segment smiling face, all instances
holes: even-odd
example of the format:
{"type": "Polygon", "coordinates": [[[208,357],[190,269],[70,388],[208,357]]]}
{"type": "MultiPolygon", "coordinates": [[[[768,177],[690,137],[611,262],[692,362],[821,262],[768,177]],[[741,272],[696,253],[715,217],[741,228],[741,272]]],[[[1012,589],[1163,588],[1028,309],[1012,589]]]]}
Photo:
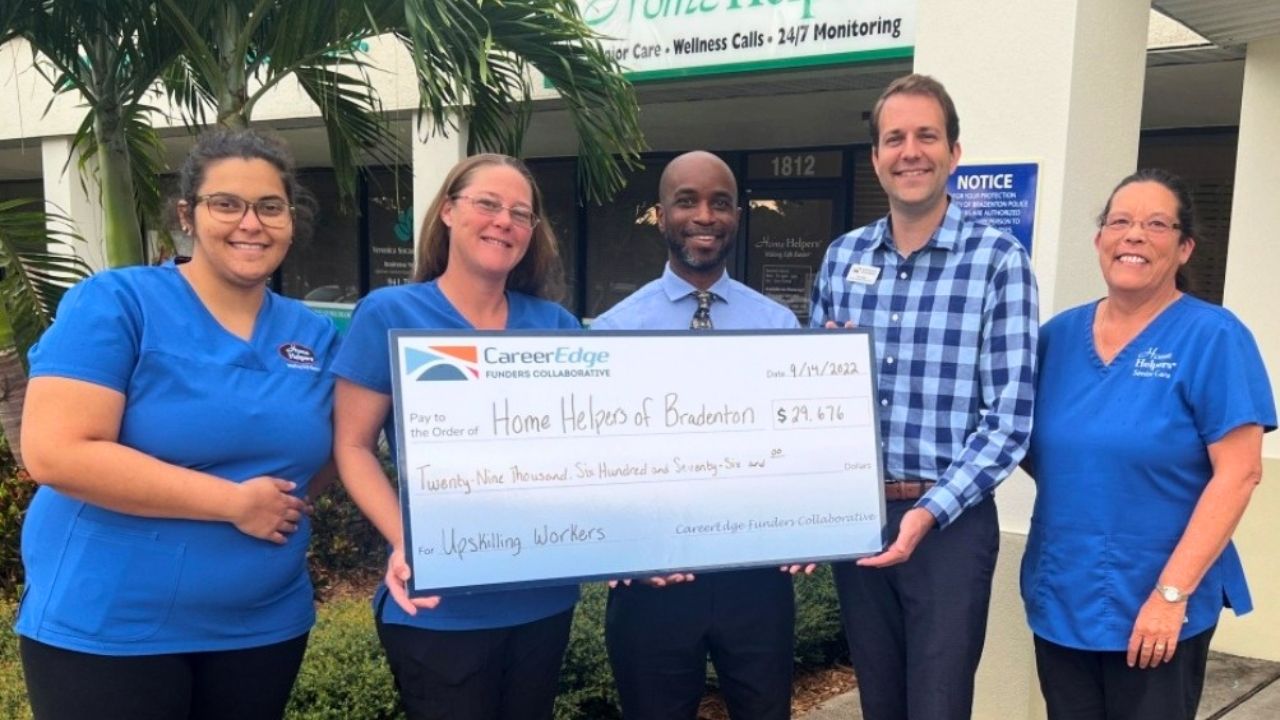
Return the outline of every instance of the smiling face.
{"type": "Polygon", "coordinates": [[[945,209],[947,178],[955,169],[960,157],[960,142],[950,145],[947,139],[945,114],[939,101],[929,95],[897,93],[885,99],[881,108],[878,122],[879,138],[872,152],[872,161],[879,179],[888,196],[892,213],[920,217],[945,209]]]}
{"type": "Polygon", "coordinates": [[[446,201],[441,211],[441,220],[449,229],[448,271],[455,271],[505,283],[507,276],[527,253],[533,230],[513,222],[509,208],[517,208],[533,213],[533,193],[530,184],[517,169],[505,165],[486,165],[475,170],[468,183],[446,201]],[[493,204],[504,206],[495,214],[489,214],[484,208],[493,204]]]}
{"type": "Polygon", "coordinates": [[[1190,259],[1194,246],[1194,239],[1184,236],[1177,227],[1180,209],[1176,195],[1158,182],[1133,182],[1118,189],[1113,195],[1101,228],[1094,239],[1103,276],[1111,294],[1130,293],[1155,295],[1175,291],[1177,270],[1190,259]],[[1161,226],[1169,229],[1161,232],[1161,226]]]}
{"type": "MultiPolygon", "coordinates": [[[[220,219],[211,213],[207,201],[182,200],[179,204],[179,214],[195,240],[191,263],[192,271],[209,274],[218,280],[242,288],[264,285],[284,260],[293,236],[292,218],[283,221],[279,228],[265,227],[250,207],[238,221],[220,219]]],[[[195,190],[196,198],[224,192],[252,203],[271,198],[288,202],[285,185],[276,167],[262,159],[227,158],[210,162],[205,168],[202,182],[195,190]]]]}
{"type": "Polygon", "coordinates": [[[695,152],[680,156],[672,161],[664,172],[660,186],[660,203],[657,210],[657,223],[668,244],[670,264],[674,273],[699,288],[706,289],[723,274],[727,256],[736,238],[740,210],[737,206],[737,185],[732,173],[722,160],[709,153],[695,152]]]}

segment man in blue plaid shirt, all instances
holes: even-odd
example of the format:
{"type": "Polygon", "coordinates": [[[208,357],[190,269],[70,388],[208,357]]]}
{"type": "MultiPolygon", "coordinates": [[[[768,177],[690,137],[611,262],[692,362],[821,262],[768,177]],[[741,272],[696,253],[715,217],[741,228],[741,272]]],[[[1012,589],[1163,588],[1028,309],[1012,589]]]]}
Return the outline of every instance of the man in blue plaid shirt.
{"type": "Polygon", "coordinates": [[[992,492],[1024,456],[1031,427],[1038,311],[1037,291],[1027,252],[1008,234],[966,217],[946,194],[946,181],[960,158],[958,115],[944,87],[929,76],[911,75],[892,82],[873,108],[870,120],[873,165],[890,201],[889,216],[834,240],[827,252],[812,294],[811,326],[870,328],[874,334],[878,378],[877,397],[884,450],[887,547],[881,554],[834,566],[836,584],[866,720],[962,720],[971,717],[975,674],[982,650],[1000,531],[992,492]]]}

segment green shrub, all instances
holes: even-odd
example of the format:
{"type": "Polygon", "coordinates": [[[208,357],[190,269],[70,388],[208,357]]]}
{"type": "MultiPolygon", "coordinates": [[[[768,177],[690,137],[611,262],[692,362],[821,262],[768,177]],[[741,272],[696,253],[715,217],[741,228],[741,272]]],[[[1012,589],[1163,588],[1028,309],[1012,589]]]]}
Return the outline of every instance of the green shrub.
{"type": "Polygon", "coordinates": [[[308,554],[308,563],[312,578],[322,598],[335,584],[346,585],[372,586],[384,575],[386,564],[387,544],[375,527],[367,520],[339,483],[336,483],[314,502],[312,517],[312,539],[308,554]]]}
{"type": "Polygon", "coordinates": [[[608,586],[600,583],[584,585],[582,599],[575,611],[570,641],[560,675],[560,685],[555,707],[555,720],[614,720],[621,717],[616,690],[607,657],[604,634],[604,617],[608,586]]]}
{"type": "Polygon", "coordinates": [[[17,466],[6,442],[0,435],[0,600],[14,600],[18,595],[24,578],[19,545],[22,524],[28,506],[37,486],[25,471],[17,466]]]}
{"type": "Polygon", "coordinates": [[[15,619],[16,605],[4,599],[0,599],[0,717],[12,720],[31,720],[32,716],[27,700],[24,680],[19,655],[16,635],[11,630],[15,619]]]}
{"type": "Polygon", "coordinates": [[[839,612],[838,603],[830,566],[823,564],[812,575],[795,577],[796,605],[796,634],[795,655],[797,665],[801,667],[826,667],[838,661],[848,663],[848,651],[839,612]]]}
{"type": "Polygon", "coordinates": [[[304,661],[286,713],[286,720],[394,720],[403,718],[392,677],[376,634],[368,597],[332,599],[320,606],[317,623],[312,632],[304,661]]]}

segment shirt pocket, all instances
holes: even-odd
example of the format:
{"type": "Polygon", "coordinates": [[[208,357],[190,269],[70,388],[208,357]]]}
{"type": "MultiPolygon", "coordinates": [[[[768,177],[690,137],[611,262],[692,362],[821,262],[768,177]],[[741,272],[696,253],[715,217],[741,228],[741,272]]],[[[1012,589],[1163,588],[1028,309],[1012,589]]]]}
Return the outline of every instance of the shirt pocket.
{"type": "Polygon", "coordinates": [[[67,635],[115,642],[144,640],[156,634],[167,621],[173,608],[184,555],[184,545],[159,541],[157,533],[106,524],[78,517],[71,530],[64,555],[50,592],[49,631],[67,635]]]}

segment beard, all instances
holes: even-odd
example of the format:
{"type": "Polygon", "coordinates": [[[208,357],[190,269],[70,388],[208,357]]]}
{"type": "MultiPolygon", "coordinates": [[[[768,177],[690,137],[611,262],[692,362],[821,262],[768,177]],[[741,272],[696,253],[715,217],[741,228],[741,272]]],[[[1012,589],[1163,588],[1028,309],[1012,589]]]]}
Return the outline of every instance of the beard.
{"type": "MultiPolygon", "coordinates": [[[[671,258],[678,259],[679,263],[688,269],[699,272],[704,272],[714,270],[723,266],[727,257],[731,250],[733,245],[732,241],[725,242],[713,255],[700,255],[688,249],[679,236],[667,233],[666,238],[671,258]]],[[[730,233],[727,237],[732,238],[735,233],[730,233]]]]}

